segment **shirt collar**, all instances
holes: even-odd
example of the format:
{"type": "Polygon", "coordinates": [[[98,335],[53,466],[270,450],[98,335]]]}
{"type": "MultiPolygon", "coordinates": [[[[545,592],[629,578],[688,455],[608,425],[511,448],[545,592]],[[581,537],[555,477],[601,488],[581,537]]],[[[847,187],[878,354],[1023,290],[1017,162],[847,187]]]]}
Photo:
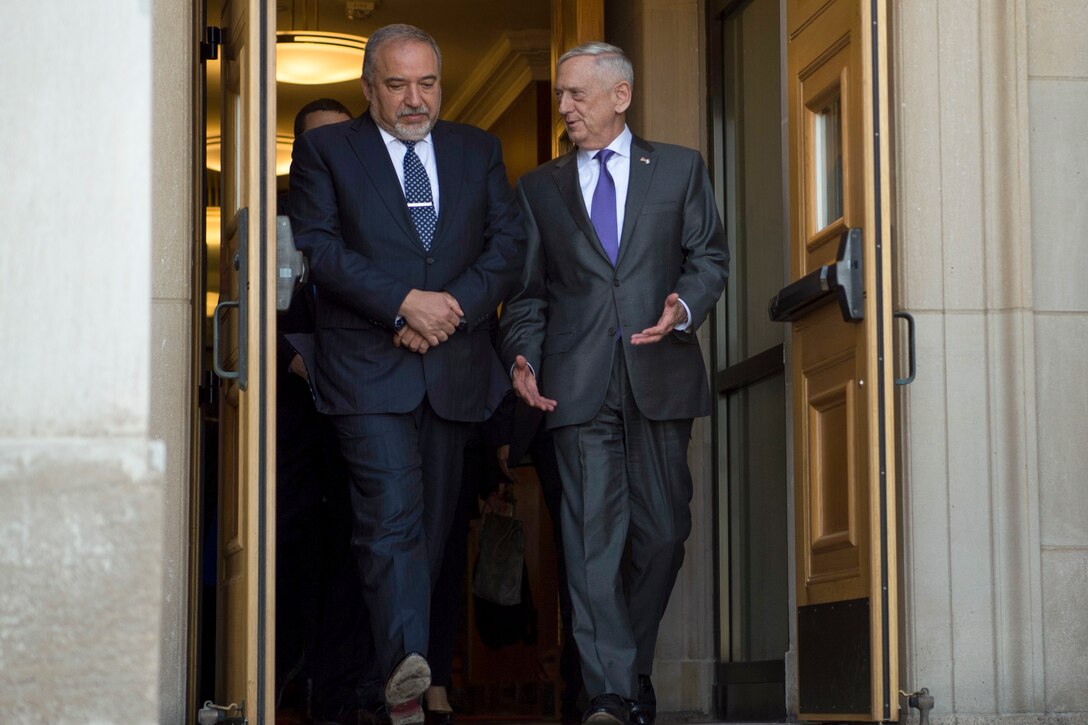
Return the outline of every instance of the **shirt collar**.
{"type": "MultiPolygon", "coordinates": [[[[396,142],[403,144],[404,141],[392,135],[379,125],[375,124],[377,127],[381,135],[386,146],[389,146],[391,143],[396,142]]],[[[431,134],[429,131],[426,136],[416,143],[431,144],[431,134]]]]}
{"type": "MultiPolygon", "coordinates": [[[[605,148],[612,150],[615,154],[629,159],[631,155],[631,149],[633,138],[633,134],[626,124],[619,135],[608,144],[605,148]]],[[[580,165],[592,160],[599,150],[578,150],[580,165]]]]}

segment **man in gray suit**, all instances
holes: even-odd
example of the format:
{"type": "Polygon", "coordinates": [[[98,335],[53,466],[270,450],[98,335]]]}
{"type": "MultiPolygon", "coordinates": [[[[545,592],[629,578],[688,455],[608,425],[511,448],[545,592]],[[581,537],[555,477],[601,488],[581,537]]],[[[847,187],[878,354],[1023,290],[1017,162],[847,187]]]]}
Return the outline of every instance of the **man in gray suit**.
{"type": "Polygon", "coordinates": [[[685,459],[693,418],[711,413],[711,397],[696,331],[722,292],[727,274],[728,252],[705,166],[697,151],[633,137],[624,119],[632,98],[633,68],[621,49],[604,43],[589,43],[567,52],[557,63],[555,95],[567,130],[577,149],[525,175],[517,186],[528,234],[526,263],[520,284],[501,317],[502,353],[519,397],[543,411],[553,432],[563,485],[563,539],[574,611],[574,633],[591,702],[582,722],[653,724],[657,704],[650,677],[658,628],[681,564],[690,527],[691,476],[685,459]]]}

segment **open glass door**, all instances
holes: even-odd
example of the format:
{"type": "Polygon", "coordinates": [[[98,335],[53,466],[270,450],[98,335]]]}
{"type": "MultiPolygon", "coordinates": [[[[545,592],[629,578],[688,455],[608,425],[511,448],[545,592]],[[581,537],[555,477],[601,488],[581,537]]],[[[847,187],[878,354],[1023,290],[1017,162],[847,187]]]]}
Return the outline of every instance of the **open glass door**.
{"type": "Polygon", "coordinates": [[[274,437],[267,434],[273,430],[275,379],[268,371],[275,359],[274,244],[275,142],[270,115],[275,107],[274,48],[274,18],[269,16],[272,6],[259,0],[225,0],[222,6],[221,233],[219,302],[213,318],[214,368],[220,379],[219,412],[219,483],[215,701],[232,717],[260,723],[273,720],[273,656],[274,526],[274,437]]]}
{"type": "Polygon", "coordinates": [[[788,458],[789,432],[784,342],[787,329],[766,316],[767,299],[780,288],[786,268],[787,223],[783,210],[786,182],[783,122],[781,15],[779,0],[719,0],[708,4],[708,39],[713,120],[711,165],[732,259],[730,280],[714,314],[714,389],[718,400],[715,418],[719,583],[719,659],[716,700],[718,714],[727,720],[779,720],[786,715],[785,658],[790,647],[788,458]]]}
{"type": "Polygon", "coordinates": [[[898,669],[893,400],[887,111],[886,0],[787,0],[786,9],[791,283],[772,300],[772,318],[790,323],[794,465],[799,706],[801,719],[878,721],[898,718],[898,669]]]}

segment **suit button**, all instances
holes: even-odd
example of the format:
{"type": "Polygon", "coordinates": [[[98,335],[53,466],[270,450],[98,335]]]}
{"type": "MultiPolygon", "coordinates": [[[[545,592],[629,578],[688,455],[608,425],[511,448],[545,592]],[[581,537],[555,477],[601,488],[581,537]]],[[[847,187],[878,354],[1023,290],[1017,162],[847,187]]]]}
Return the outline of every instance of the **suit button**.
{"type": "Polygon", "coordinates": [[[618,280],[614,280],[614,286],[616,287],[620,287],[620,283],[618,280]]]}
{"type": "Polygon", "coordinates": [[[608,330],[608,334],[610,337],[614,337],[616,332],[614,327],[610,327],[608,330]]]}
{"type": "Polygon", "coordinates": [[[433,257],[427,257],[425,262],[429,265],[434,264],[435,260],[433,257]]]}

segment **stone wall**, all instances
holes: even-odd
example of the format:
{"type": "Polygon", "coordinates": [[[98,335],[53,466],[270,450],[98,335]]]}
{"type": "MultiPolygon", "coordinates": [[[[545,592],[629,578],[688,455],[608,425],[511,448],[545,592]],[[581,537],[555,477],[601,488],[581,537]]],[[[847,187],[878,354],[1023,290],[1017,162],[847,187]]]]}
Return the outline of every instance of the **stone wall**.
{"type": "Polygon", "coordinates": [[[928,687],[936,697],[935,722],[1021,721],[1023,717],[1087,711],[1088,629],[1080,605],[1088,594],[1088,505],[1083,420],[1088,394],[1085,384],[1088,295],[1079,277],[1088,259],[1083,242],[1088,226],[1084,116],[1088,110],[1087,11],[1080,2],[893,2],[892,50],[898,307],[913,313],[918,323],[918,379],[901,393],[902,461],[903,607],[905,614],[904,688],[928,687]]]}
{"type": "Polygon", "coordinates": [[[0,722],[157,722],[165,448],[148,434],[151,392],[151,4],[131,1],[107,6],[96,3],[3,3],[0,24],[12,31],[0,48],[0,64],[6,69],[0,126],[0,181],[4,241],[0,243],[0,340],[0,356],[5,382],[0,398],[0,696],[0,722]]]}

